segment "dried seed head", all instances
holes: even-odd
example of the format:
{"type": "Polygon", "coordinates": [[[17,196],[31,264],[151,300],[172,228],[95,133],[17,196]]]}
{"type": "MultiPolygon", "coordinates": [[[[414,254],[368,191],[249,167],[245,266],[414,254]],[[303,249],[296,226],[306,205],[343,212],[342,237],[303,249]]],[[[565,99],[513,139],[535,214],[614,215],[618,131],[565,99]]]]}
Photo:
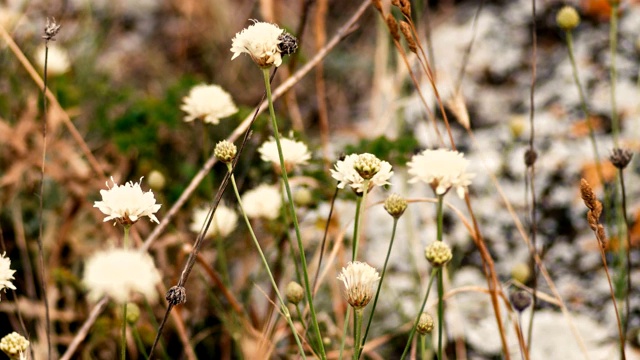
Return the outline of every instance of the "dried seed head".
{"type": "Polygon", "coordinates": [[[55,41],[55,37],[59,31],[61,26],[61,25],[56,22],[55,18],[51,19],[47,18],[45,27],[44,32],[43,38],[47,41],[52,40],[50,41],[55,41]]]}
{"type": "Polygon", "coordinates": [[[394,6],[398,7],[399,9],[401,6],[400,1],[398,0],[391,0],[391,4],[394,6]]]}
{"type": "Polygon", "coordinates": [[[411,52],[416,53],[417,53],[417,45],[414,38],[412,34],[411,27],[408,23],[404,21],[400,21],[400,29],[404,36],[407,42],[407,44],[411,52]]]}
{"type": "Polygon", "coordinates": [[[286,287],[285,291],[286,297],[288,301],[294,304],[298,304],[304,297],[304,290],[302,286],[296,282],[294,281],[290,281],[286,287]]]}
{"type": "Polygon", "coordinates": [[[237,153],[237,149],[234,144],[226,140],[221,140],[223,141],[218,142],[214,150],[214,155],[221,161],[225,163],[231,163],[234,159],[237,153]]]}
{"type": "Polygon", "coordinates": [[[556,22],[559,27],[565,31],[569,31],[575,28],[579,25],[580,21],[580,16],[574,7],[570,6],[563,6],[557,14],[556,18],[556,22]]]}
{"type": "Polygon", "coordinates": [[[180,304],[185,303],[186,301],[186,290],[184,287],[180,286],[172,286],[167,292],[165,298],[169,303],[170,304],[174,306],[180,304]]]}
{"type": "Polygon", "coordinates": [[[386,22],[390,32],[394,40],[399,41],[400,39],[399,31],[397,22],[393,16],[392,14],[388,14],[386,18],[386,22]]]}
{"type": "Polygon", "coordinates": [[[401,11],[406,17],[411,18],[411,4],[409,0],[400,0],[400,7],[401,11]]]}
{"type": "Polygon", "coordinates": [[[281,53],[286,55],[290,55],[296,52],[298,48],[298,42],[297,38],[287,32],[283,32],[278,38],[279,41],[278,48],[281,52],[281,53]]]}
{"type": "Polygon", "coordinates": [[[425,255],[426,259],[430,262],[432,266],[437,267],[441,267],[447,263],[452,259],[452,252],[450,247],[445,243],[441,241],[436,241],[428,245],[425,249],[425,255]]]}
{"type": "Polygon", "coordinates": [[[597,201],[594,193],[593,190],[589,184],[586,179],[582,178],[581,181],[580,188],[581,196],[585,204],[590,210],[594,210],[596,207],[596,201],[597,201]]]}
{"type": "Polygon", "coordinates": [[[383,12],[382,7],[381,0],[372,0],[372,4],[375,9],[382,14],[383,12]]]}
{"type": "Polygon", "coordinates": [[[525,165],[528,167],[531,167],[536,162],[537,158],[537,153],[536,151],[532,149],[528,149],[525,153],[524,158],[525,165]]]}
{"type": "Polygon", "coordinates": [[[521,290],[516,291],[511,293],[509,297],[512,304],[515,309],[519,312],[523,311],[531,305],[532,300],[530,294],[526,292],[521,290]]]}
{"type": "Polygon", "coordinates": [[[429,333],[433,330],[434,326],[434,321],[432,317],[432,316],[427,313],[422,313],[419,318],[418,323],[416,327],[416,331],[421,335],[425,335],[429,333]]]}
{"type": "Polygon", "coordinates": [[[630,162],[633,156],[632,152],[626,149],[614,148],[610,156],[610,160],[615,167],[621,170],[626,168],[630,162]]]}
{"type": "Polygon", "coordinates": [[[384,203],[384,209],[393,217],[397,219],[402,216],[405,211],[407,207],[407,201],[402,197],[394,193],[387,198],[384,203]]]}

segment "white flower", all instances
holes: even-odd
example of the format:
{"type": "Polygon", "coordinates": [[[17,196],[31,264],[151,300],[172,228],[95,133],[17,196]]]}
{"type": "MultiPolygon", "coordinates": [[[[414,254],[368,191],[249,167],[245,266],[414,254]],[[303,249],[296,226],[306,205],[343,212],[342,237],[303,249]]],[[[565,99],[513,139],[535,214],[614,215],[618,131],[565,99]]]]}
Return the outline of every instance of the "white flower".
{"type": "Polygon", "coordinates": [[[354,262],[349,262],[346,268],[343,268],[337,279],[342,281],[344,285],[343,291],[348,303],[353,307],[357,309],[365,307],[369,303],[373,296],[374,291],[373,286],[380,278],[377,270],[366,263],[356,261],[354,262]]]}
{"type": "MultiPolygon", "coordinates": [[[[225,237],[229,235],[237,226],[238,216],[234,210],[228,207],[222,202],[218,206],[215,212],[211,223],[205,236],[208,237],[218,236],[225,237]]],[[[205,222],[209,211],[208,207],[194,209],[190,230],[196,233],[199,233],[205,222]]]]}
{"type": "Polygon", "coordinates": [[[217,85],[210,85],[200,84],[195,86],[190,90],[189,95],[183,98],[183,103],[180,109],[187,113],[183,121],[190,122],[201,117],[207,123],[214,124],[218,124],[221,119],[235,114],[238,110],[230,94],[217,85]]]}
{"type": "Polygon", "coordinates": [[[244,193],[242,199],[243,208],[248,217],[253,218],[265,218],[271,220],[275,220],[279,216],[282,203],[282,195],[277,187],[265,184],[262,184],[257,187],[244,193]]]}
{"type": "Polygon", "coordinates": [[[25,353],[29,345],[29,341],[23,336],[14,331],[0,339],[0,349],[11,359],[26,359],[25,353]]]}
{"type": "MultiPolygon", "coordinates": [[[[48,47],[47,66],[47,71],[48,75],[61,75],[69,71],[71,65],[69,55],[65,49],[55,44],[49,43],[48,47]]],[[[36,59],[37,63],[41,69],[44,69],[45,53],[45,45],[43,44],[36,49],[36,59]]]]}
{"type": "Polygon", "coordinates": [[[6,253],[3,253],[0,257],[0,290],[5,290],[6,292],[6,288],[9,288],[15,290],[16,288],[10,280],[14,280],[14,276],[15,270],[10,269],[11,263],[10,257],[5,257],[6,253]]]}
{"type": "MultiPolygon", "coordinates": [[[[305,165],[311,157],[311,155],[306,144],[302,142],[287,138],[281,138],[280,141],[282,149],[285,166],[287,172],[291,171],[294,166],[299,165],[305,165]]],[[[276,141],[272,136],[269,141],[264,142],[258,150],[263,161],[270,162],[279,169],[280,164],[276,141]]]]}
{"type": "MultiPolygon", "coordinates": [[[[339,160],[335,165],[335,170],[330,170],[333,178],[339,181],[338,187],[342,189],[347,185],[349,185],[358,193],[362,193],[364,179],[356,170],[354,166],[357,160],[362,156],[369,158],[373,155],[364,153],[360,155],[356,154],[347,155],[344,160],[339,160]]],[[[379,165],[381,167],[378,171],[370,180],[370,186],[381,186],[389,184],[388,181],[393,174],[391,165],[385,161],[381,161],[379,165]]]]}
{"type": "Polygon", "coordinates": [[[469,162],[464,158],[464,154],[456,151],[441,149],[436,150],[425,150],[421,154],[415,155],[412,158],[407,164],[409,168],[408,174],[415,176],[408,181],[411,183],[422,181],[430,185],[434,190],[437,195],[444,195],[450,188],[455,187],[459,197],[464,198],[465,193],[475,174],[466,172],[469,162]]]}
{"type": "Polygon", "coordinates": [[[236,58],[242,53],[246,53],[250,55],[255,63],[262,68],[274,65],[277,67],[281,65],[282,61],[281,52],[278,46],[281,41],[279,36],[283,34],[284,30],[273,24],[263,22],[259,22],[254,20],[254,24],[236,34],[232,42],[231,52],[233,52],[232,60],[236,58]]]}
{"type": "MultiPolygon", "coordinates": [[[[157,204],[152,191],[143,192],[140,186],[141,181],[136,183],[128,182],[124,185],[119,185],[111,178],[113,187],[108,190],[101,190],[102,201],[95,201],[94,206],[108,216],[103,221],[115,220],[128,225],[135,223],[143,216],[148,216],[153,222],[160,223],[154,214],[160,209],[161,205],[157,204]]],[[[106,184],[109,187],[108,181],[106,184]]]]}
{"type": "Polygon", "coordinates": [[[156,268],[152,258],[146,253],[142,253],[133,249],[113,249],[95,253],[86,263],[84,272],[83,281],[89,291],[88,297],[92,301],[96,301],[105,294],[120,304],[130,300],[131,293],[142,293],[148,301],[155,301],[156,286],[161,280],[160,274],[156,268]]]}

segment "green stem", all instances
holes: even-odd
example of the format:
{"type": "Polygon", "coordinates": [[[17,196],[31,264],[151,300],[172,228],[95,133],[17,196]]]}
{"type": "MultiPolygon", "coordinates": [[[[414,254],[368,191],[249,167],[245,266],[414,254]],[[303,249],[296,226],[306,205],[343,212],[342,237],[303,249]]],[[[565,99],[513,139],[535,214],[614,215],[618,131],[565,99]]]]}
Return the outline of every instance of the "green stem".
{"type": "Polygon", "coordinates": [[[353,237],[352,244],[352,261],[355,261],[357,257],[357,250],[359,241],[360,225],[361,210],[363,197],[358,196],[356,202],[355,217],[353,237]]]}
{"type": "MultiPolygon", "coordinates": [[[[444,302],[443,298],[444,292],[444,283],[443,279],[444,277],[443,272],[441,267],[438,273],[438,280],[437,284],[438,296],[438,359],[443,359],[442,354],[443,348],[442,343],[443,339],[444,319],[444,302]]],[[[437,212],[437,241],[442,241],[443,237],[443,201],[444,195],[438,195],[437,212]]]]}
{"type": "Polygon", "coordinates": [[[121,343],[121,360],[125,360],[126,358],[126,328],[127,320],[126,322],[127,308],[127,304],[128,303],[124,302],[123,307],[122,322],[121,343]]]}
{"type": "Polygon", "coordinates": [[[228,265],[226,259],[226,254],[224,246],[224,239],[222,236],[216,235],[216,242],[217,258],[218,266],[222,275],[222,279],[225,286],[230,286],[230,278],[228,270],[228,265]]]}
{"type": "Polygon", "coordinates": [[[250,233],[252,239],[261,259],[280,304],[281,311],[290,327],[302,358],[306,360],[304,350],[294,325],[289,311],[275,281],[266,258],[256,237],[250,222],[244,210],[242,202],[235,179],[235,177],[232,172],[233,168],[231,163],[227,163],[228,170],[231,174],[230,178],[235,195],[236,196],[241,213],[250,233]]]}
{"type": "Polygon", "coordinates": [[[148,358],[148,354],[147,353],[143,342],[139,332],[136,327],[137,326],[132,326],[131,329],[132,329],[132,333],[133,335],[139,351],[140,351],[143,356],[143,358],[148,358]]]}
{"type": "Polygon", "coordinates": [[[413,325],[407,342],[404,350],[401,356],[401,360],[405,358],[410,347],[412,341],[415,334],[416,328],[420,318],[420,316],[423,312],[435,277],[436,273],[440,273],[442,268],[434,268],[431,272],[428,284],[426,293],[424,298],[420,309],[417,315],[413,325]]]}
{"type": "Polygon", "coordinates": [[[361,345],[360,341],[361,339],[361,331],[363,315],[363,308],[359,308],[354,310],[354,338],[353,359],[356,360],[360,357],[359,356],[361,345]]]}
{"type": "Polygon", "coordinates": [[[426,335],[424,335],[420,334],[418,339],[419,341],[420,356],[422,360],[426,360],[426,335]]]}
{"type": "Polygon", "coordinates": [[[285,189],[287,194],[289,206],[296,234],[303,274],[304,284],[306,296],[311,316],[312,323],[318,342],[320,350],[320,355],[321,359],[326,359],[326,355],[313,302],[312,291],[310,284],[304,247],[302,243],[302,239],[296,214],[292,195],[285,166],[283,153],[279,135],[276,116],[273,106],[273,102],[269,77],[269,68],[262,68],[263,75],[274,136],[277,146],[281,170],[281,176],[285,185],[285,189]]]}
{"type": "Polygon", "coordinates": [[[390,243],[388,249],[383,267],[380,280],[378,284],[371,311],[363,338],[361,347],[359,353],[361,354],[365,344],[367,338],[374,313],[376,308],[379,295],[385,275],[388,262],[395,237],[398,219],[399,218],[394,217],[393,227],[392,232],[390,243]]]}
{"type": "Polygon", "coordinates": [[[616,88],[617,76],[616,61],[617,39],[617,32],[618,12],[619,4],[613,0],[611,3],[611,10],[610,31],[609,35],[611,64],[610,65],[611,97],[612,115],[612,131],[614,147],[618,149],[618,140],[620,128],[617,112],[616,97],[616,88]]]}
{"type": "Polygon", "coordinates": [[[344,321],[343,331],[342,335],[340,348],[339,353],[339,359],[342,360],[343,358],[343,353],[345,345],[346,340],[346,336],[348,328],[348,324],[351,310],[351,306],[349,306],[345,314],[344,321]]]}
{"type": "Polygon", "coordinates": [[[129,248],[129,234],[131,225],[125,225],[123,226],[124,230],[123,247],[125,250],[129,248]]]}

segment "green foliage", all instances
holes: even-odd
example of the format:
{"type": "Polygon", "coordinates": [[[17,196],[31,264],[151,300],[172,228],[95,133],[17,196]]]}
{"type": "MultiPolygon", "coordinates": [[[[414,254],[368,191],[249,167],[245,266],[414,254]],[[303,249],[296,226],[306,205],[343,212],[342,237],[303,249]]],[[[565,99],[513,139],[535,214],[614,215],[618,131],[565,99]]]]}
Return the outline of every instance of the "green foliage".
{"type": "Polygon", "coordinates": [[[382,160],[387,161],[394,166],[398,166],[405,165],[410,159],[418,145],[416,138],[410,134],[408,135],[404,135],[395,140],[391,140],[384,136],[381,136],[374,139],[361,139],[357,145],[350,145],[345,147],[344,154],[361,153],[370,153],[375,155],[382,160]]]}

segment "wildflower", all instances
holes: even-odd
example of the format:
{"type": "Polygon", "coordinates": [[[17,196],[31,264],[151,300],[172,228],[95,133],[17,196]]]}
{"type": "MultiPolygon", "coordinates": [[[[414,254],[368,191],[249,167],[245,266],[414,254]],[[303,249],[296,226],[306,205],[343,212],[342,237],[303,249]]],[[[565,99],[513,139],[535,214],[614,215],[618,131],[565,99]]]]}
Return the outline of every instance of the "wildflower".
{"type": "Polygon", "coordinates": [[[425,249],[425,255],[426,259],[430,262],[432,266],[437,267],[441,267],[447,263],[452,259],[452,255],[451,248],[445,243],[441,241],[435,241],[427,246],[425,249]]]}
{"type": "Polygon", "coordinates": [[[142,177],[138,183],[128,182],[124,185],[118,185],[111,177],[113,187],[109,187],[108,181],[106,184],[109,190],[101,190],[102,200],[94,202],[94,207],[96,207],[107,216],[103,221],[115,220],[114,225],[117,221],[126,225],[130,225],[138,221],[141,217],[148,216],[150,220],[159,223],[154,213],[160,209],[161,205],[156,203],[153,191],[143,192],[140,185],[142,177]]]}
{"type": "Polygon", "coordinates": [[[558,12],[556,18],[556,22],[559,27],[565,31],[569,31],[575,28],[579,25],[580,21],[580,16],[574,7],[570,6],[563,6],[558,12]]]}
{"type": "Polygon", "coordinates": [[[288,301],[294,304],[298,304],[304,297],[304,290],[302,286],[296,282],[294,281],[290,281],[286,287],[285,292],[288,301]]]}
{"type": "Polygon", "coordinates": [[[337,279],[342,281],[344,284],[344,293],[348,303],[357,310],[364,307],[369,303],[373,296],[373,285],[381,278],[376,270],[376,269],[363,262],[354,261],[356,262],[349,262],[346,268],[343,268],[337,279]]]}
{"type": "MultiPolygon", "coordinates": [[[[285,170],[289,172],[297,165],[305,165],[311,157],[310,153],[306,144],[302,142],[287,138],[281,138],[280,140],[285,166],[285,170]]],[[[270,162],[278,169],[280,164],[279,155],[275,139],[272,136],[268,141],[264,142],[258,150],[263,161],[270,162]]]]}
{"type": "Polygon", "coordinates": [[[48,18],[47,17],[46,21],[43,38],[47,41],[51,40],[55,42],[55,37],[59,31],[61,26],[61,25],[56,22],[55,18],[50,19],[48,18]]]}
{"type": "Polygon", "coordinates": [[[475,174],[466,172],[469,161],[464,158],[464,154],[459,152],[443,149],[425,150],[421,154],[415,155],[412,158],[407,164],[409,168],[408,173],[414,177],[408,181],[411,183],[422,181],[430,185],[437,195],[444,195],[450,188],[455,187],[459,197],[463,198],[467,188],[475,174]]]}
{"type": "MultiPolygon", "coordinates": [[[[62,75],[70,70],[71,63],[69,55],[65,49],[56,45],[52,44],[48,45],[47,64],[47,73],[50,75],[62,75]]],[[[46,48],[44,44],[38,46],[35,53],[35,58],[38,65],[43,70],[45,66],[45,54],[46,48]]]]}
{"type": "Polygon", "coordinates": [[[10,269],[11,263],[11,258],[5,257],[6,253],[3,253],[0,257],[0,290],[6,290],[7,288],[15,290],[16,288],[10,280],[14,280],[14,276],[15,270],[10,269]]]}
{"type": "Polygon", "coordinates": [[[434,326],[434,321],[432,317],[432,316],[427,313],[421,313],[416,327],[416,331],[422,335],[425,335],[433,330],[434,326]]]}
{"type": "Polygon", "coordinates": [[[282,62],[281,51],[279,44],[284,40],[280,37],[285,32],[276,25],[270,23],[260,22],[253,20],[254,24],[236,34],[232,42],[231,52],[233,52],[232,60],[238,57],[241,53],[245,53],[249,54],[255,63],[262,68],[270,67],[271,65],[280,66],[282,62]]]}
{"type": "MultiPolygon", "coordinates": [[[[339,181],[338,187],[343,189],[346,185],[350,185],[357,193],[363,193],[363,184],[365,179],[361,176],[355,168],[356,163],[361,157],[370,158],[371,154],[352,154],[345,157],[344,160],[339,160],[335,165],[335,170],[331,169],[331,173],[333,178],[339,181]]],[[[380,161],[379,170],[370,179],[370,187],[375,186],[381,186],[389,184],[388,180],[393,174],[391,165],[385,161],[380,161]]]]}
{"type": "Polygon", "coordinates": [[[231,163],[234,159],[237,153],[237,147],[232,143],[226,140],[222,140],[215,145],[214,151],[214,155],[221,161],[225,163],[231,163]]]}
{"type": "Polygon", "coordinates": [[[384,203],[384,209],[393,217],[397,219],[402,216],[405,211],[407,207],[407,201],[402,197],[394,193],[387,198],[384,203]]]}
{"type": "Polygon", "coordinates": [[[107,295],[117,302],[122,303],[128,302],[132,293],[141,293],[149,301],[155,301],[155,287],[161,280],[160,273],[156,268],[152,258],[147,254],[131,249],[111,249],[98,252],[91,257],[86,263],[83,278],[83,282],[89,290],[88,298],[92,301],[97,301],[100,297],[107,295]]]}
{"type": "Polygon", "coordinates": [[[242,197],[243,208],[248,217],[253,218],[264,218],[270,220],[274,220],[279,216],[282,203],[282,196],[277,187],[265,184],[262,184],[257,187],[244,193],[242,197]]]}
{"type": "Polygon", "coordinates": [[[25,337],[21,335],[16,332],[13,332],[0,339],[0,349],[11,359],[24,359],[26,360],[26,356],[25,351],[29,345],[29,341],[25,337]]]}
{"type": "Polygon", "coordinates": [[[238,110],[230,94],[217,85],[212,85],[200,84],[195,86],[190,90],[189,95],[183,98],[183,103],[180,109],[188,113],[184,118],[184,122],[190,122],[198,118],[203,119],[204,123],[218,124],[221,119],[235,114],[238,110]]]}
{"type": "MultiPolygon", "coordinates": [[[[212,237],[216,236],[225,237],[236,229],[238,218],[238,214],[232,209],[226,206],[222,201],[218,206],[213,216],[213,218],[205,236],[206,237],[212,237]]],[[[204,207],[194,210],[190,230],[196,233],[199,233],[203,226],[207,218],[209,212],[209,208],[204,207]]]]}

